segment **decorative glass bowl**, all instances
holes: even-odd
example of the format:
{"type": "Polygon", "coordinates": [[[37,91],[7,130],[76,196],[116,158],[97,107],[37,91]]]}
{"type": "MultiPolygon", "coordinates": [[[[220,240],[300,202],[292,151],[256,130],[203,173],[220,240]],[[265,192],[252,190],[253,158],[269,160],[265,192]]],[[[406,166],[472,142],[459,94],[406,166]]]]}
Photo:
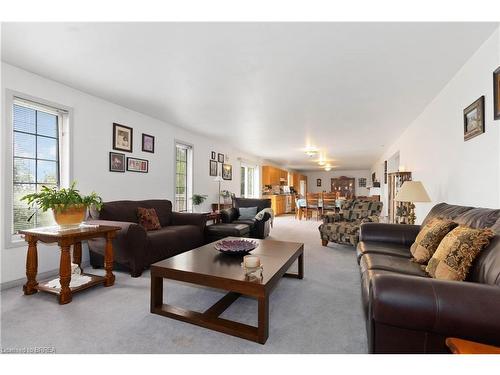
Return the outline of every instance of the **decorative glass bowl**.
{"type": "Polygon", "coordinates": [[[243,239],[237,239],[235,240],[220,240],[214,244],[215,249],[225,254],[238,255],[242,255],[247,253],[255,249],[259,244],[255,241],[243,239]]]}

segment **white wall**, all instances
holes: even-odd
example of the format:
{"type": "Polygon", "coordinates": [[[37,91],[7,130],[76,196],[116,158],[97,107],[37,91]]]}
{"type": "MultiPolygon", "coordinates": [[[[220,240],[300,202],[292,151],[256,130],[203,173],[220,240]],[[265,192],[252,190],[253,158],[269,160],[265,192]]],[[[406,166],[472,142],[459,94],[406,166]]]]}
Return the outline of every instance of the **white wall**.
{"type": "MultiPolygon", "coordinates": [[[[78,187],[84,194],[96,190],[105,200],[162,198],[174,200],[174,140],[180,140],[192,144],[194,149],[193,193],[206,194],[210,197],[200,209],[208,210],[210,203],[217,201],[217,185],[208,174],[210,151],[229,155],[228,163],[233,164],[233,180],[224,182],[221,187],[240,195],[240,159],[253,160],[259,166],[261,161],[256,157],[242,153],[219,141],[196,134],[82,92],[4,63],[2,63],[2,114],[5,107],[5,90],[9,89],[73,108],[73,151],[73,177],[78,183],[78,187]],[[145,174],[132,172],[120,173],[108,172],[108,155],[112,148],[112,126],[113,122],[133,127],[133,153],[124,154],[149,160],[149,173],[145,174]],[[146,133],[155,136],[155,154],[141,152],[141,133],[146,133]]],[[[25,246],[22,242],[20,248],[5,248],[2,233],[1,246],[2,260],[1,283],[25,277],[25,246]]],[[[59,268],[59,250],[52,246],[39,246],[39,273],[59,268]]],[[[3,124],[2,139],[2,150],[6,142],[3,124]]],[[[3,163],[5,155],[2,151],[2,169],[8,166],[9,162],[3,163]]],[[[2,200],[5,194],[2,180],[2,200]]],[[[1,121],[6,122],[4,115],[1,121]]]]}
{"type": "MultiPolygon", "coordinates": [[[[422,181],[432,199],[432,203],[416,203],[417,222],[421,222],[432,206],[440,202],[463,205],[498,208],[500,201],[500,121],[493,121],[493,92],[492,73],[500,64],[500,28],[486,41],[439,94],[404,132],[396,142],[386,149],[381,158],[373,165],[372,170],[376,172],[378,180],[383,182],[383,162],[399,151],[400,155],[400,165],[412,173],[412,179],[422,181]],[[463,109],[483,95],[485,96],[485,133],[464,143],[463,137],[463,109]]],[[[388,189],[382,184],[384,197],[388,189]]]]}
{"type": "Polygon", "coordinates": [[[321,192],[325,191],[330,192],[331,190],[331,178],[335,178],[343,176],[355,178],[355,195],[360,196],[365,196],[369,195],[369,191],[367,188],[359,187],[358,178],[366,178],[367,185],[371,183],[370,170],[333,170],[328,172],[324,171],[304,171],[301,173],[307,176],[307,186],[308,192],[321,192]],[[322,186],[317,188],[316,183],[318,178],[322,179],[322,186]]]}

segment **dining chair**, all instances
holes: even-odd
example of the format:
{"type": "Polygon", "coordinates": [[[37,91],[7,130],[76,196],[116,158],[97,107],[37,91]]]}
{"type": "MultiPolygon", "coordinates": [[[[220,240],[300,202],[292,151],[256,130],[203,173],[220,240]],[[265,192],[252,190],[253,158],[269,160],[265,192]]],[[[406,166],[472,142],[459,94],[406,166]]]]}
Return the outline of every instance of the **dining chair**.
{"type": "Polygon", "coordinates": [[[331,211],[335,212],[336,210],[337,193],[333,192],[328,193],[324,192],[322,195],[322,214],[325,214],[326,211],[331,211]]]}
{"type": "Polygon", "coordinates": [[[316,219],[319,220],[320,216],[321,207],[320,206],[321,193],[306,193],[306,200],[305,213],[306,219],[312,218],[312,212],[316,212],[316,219]]]}

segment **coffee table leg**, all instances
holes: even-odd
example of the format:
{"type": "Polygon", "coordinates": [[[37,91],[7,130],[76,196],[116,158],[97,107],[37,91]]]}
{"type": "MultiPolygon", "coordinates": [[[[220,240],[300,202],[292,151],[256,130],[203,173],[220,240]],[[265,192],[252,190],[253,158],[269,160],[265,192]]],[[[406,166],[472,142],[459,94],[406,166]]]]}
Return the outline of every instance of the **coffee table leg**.
{"type": "Polygon", "coordinates": [[[269,333],[269,296],[258,297],[258,342],[262,344],[266,343],[269,333]]]}
{"type": "Polygon", "coordinates": [[[27,238],[28,242],[28,249],[26,263],[26,270],[27,282],[24,284],[23,289],[25,295],[30,295],[36,293],[37,291],[36,287],[38,284],[36,280],[37,272],[37,239],[30,236],[27,238]]]}
{"type": "Polygon", "coordinates": [[[65,245],[61,245],[60,269],[59,271],[61,288],[59,296],[59,304],[66,304],[72,301],[72,295],[70,287],[69,287],[71,279],[71,264],[70,245],[63,244],[65,245]]]}
{"type": "Polygon", "coordinates": [[[154,312],[155,308],[161,308],[161,307],[163,303],[163,278],[161,277],[156,277],[155,275],[151,274],[150,279],[151,277],[151,285],[150,308],[150,312],[154,312]]]}
{"type": "Polygon", "coordinates": [[[107,233],[106,239],[105,252],[104,263],[105,273],[106,271],[104,286],[107,287],[114,285],[115,277],[112,271],[113,265],[113,255],[112,240],[114,233],[107,233]]]}
{"type": "Polygon", "coordinates": [[[303,252],[298,258],[298,277],[299,279],[303,279],[304,275],[304,265],[303,252]]]}

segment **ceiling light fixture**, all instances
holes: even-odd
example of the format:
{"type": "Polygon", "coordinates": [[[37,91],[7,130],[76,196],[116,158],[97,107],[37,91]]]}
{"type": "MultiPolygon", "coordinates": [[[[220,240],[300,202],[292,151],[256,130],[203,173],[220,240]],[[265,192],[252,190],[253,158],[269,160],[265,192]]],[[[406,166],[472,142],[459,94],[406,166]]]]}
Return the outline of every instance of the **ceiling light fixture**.
{"type": "Polygon", "coordinates": [[[328,172],[329,171],[333,168],[332,167],[330,164],[327,164],[324,168],[324,170],[328,172]]]}
{"type": "Polygon", "coordinates": [[[307,146],[305,149],[305,153],[310,157],[312,157],[318,153],[318,149],[316,147],[312,146],[307,146]]]}

